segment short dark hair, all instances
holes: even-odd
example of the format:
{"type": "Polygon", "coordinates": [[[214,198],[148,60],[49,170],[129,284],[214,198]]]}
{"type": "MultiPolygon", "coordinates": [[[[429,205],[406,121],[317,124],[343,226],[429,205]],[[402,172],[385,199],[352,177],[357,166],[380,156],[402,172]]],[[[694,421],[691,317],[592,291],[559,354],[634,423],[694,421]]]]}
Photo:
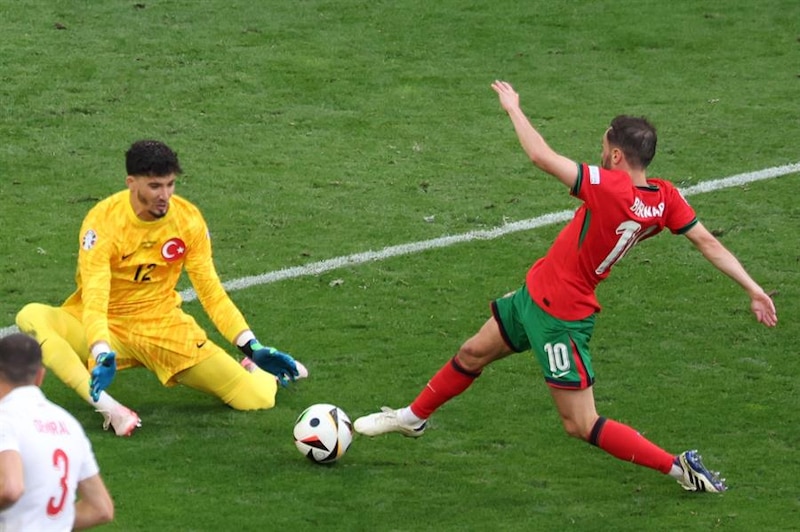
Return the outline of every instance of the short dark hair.
{"type": "Polygon", "coordinates": [[[646,169],[656,154],[657,135],[655,127],[644,117],[636,117],[625,115],[619,115],[613,119],[607,134],[608,143],[620,149],[624,154],[629,164],[646,169]]]}
{"type": "Polygon", "coordinates": [[[164,143],[156,140],[139,140],[132,144],[126,153],[126,166],[127,174],[131,176],[139,176],[162,177],[174,174],[181,174],[182,170],[176,153],[164,143]]]}
{"type": "Polygon", "coordinates": [[[39,343],[32,337],[23,333],[14,333],[0,339],[0,378],[8,383],[19,386],[33,384],[37,374],[42,365],[42,352],[39,343]]]}

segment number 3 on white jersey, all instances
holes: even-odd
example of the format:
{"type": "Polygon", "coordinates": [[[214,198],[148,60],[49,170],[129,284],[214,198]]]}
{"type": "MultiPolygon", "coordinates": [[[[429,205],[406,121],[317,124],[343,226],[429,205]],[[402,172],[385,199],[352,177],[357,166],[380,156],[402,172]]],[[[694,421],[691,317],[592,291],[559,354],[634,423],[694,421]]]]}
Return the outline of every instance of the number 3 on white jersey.
{"type": "Polygon", "coordinates": [[[55,449],[52,459],[54,468],[58,471],[59,477],[58,497],[52,497],[48,500],[47,509],[47,515],[53,517],[59,514],[64,508],[69,490],[68,482],[69,468],[69,460],[67,454],[61,449],[55,449]]]}

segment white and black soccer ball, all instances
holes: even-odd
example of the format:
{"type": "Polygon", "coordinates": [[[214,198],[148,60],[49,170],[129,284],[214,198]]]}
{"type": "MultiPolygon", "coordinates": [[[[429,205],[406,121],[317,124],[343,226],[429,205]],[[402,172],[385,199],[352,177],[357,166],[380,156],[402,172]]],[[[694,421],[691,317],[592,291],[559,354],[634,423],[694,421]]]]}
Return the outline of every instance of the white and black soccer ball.
{"type": "Polygon", "coordinates": [[[303,411],[297,419],[293,432],[295,444],[299,451],[313,462],[322,464],[333,463],[343,456],[351,444],[353,435],[353,429],[351,421],[345,412],[334,404],[313,404],[303,411]]]}

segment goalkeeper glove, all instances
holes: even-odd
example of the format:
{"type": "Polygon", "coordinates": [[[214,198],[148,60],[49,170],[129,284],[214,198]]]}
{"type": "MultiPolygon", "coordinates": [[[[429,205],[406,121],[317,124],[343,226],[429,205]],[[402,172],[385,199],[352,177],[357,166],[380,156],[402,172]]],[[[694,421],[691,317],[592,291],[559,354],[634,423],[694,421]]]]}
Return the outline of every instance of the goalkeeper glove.
{"type": "Polygon", "coordinates": [[[111,383],[116,371],[116,356],[114,352],[106,352],[98,355],[96,359],[96,364],[91,373],[90,386],[89,394],[96,403],[99,399],[100,393],[106,389],[111,383]]]}
{"type": "Polygon", "coordinates": [[[252,339],[246,345],[242,347],[242,351],[248,356],[263,370],[275,376],[278,380],[281,386],[285,387],[296,379],[299,374],[295,361],[291,356],[274,348],[261,345],[258,340],[252,339]]]}

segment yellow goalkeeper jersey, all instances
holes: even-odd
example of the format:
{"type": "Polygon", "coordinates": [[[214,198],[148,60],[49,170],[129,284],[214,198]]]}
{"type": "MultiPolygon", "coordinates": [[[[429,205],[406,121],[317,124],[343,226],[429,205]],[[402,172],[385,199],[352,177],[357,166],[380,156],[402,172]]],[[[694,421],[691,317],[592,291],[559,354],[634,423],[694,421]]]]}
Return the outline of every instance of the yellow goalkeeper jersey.
{"type": "Polygon", "coordinates": [[[85,217],[80,232],[80,246],[76,279],[77,289],[64,303],[65,307],[79,308],[89,347],[99,341],[109,342],[109,321],[117,318],[155,320],[180,306],[181,300],[176,288],[181,272],[185,269],[203,307],[219,331],[232,343],[241,332],[249,328],[243,316],[224,290],[214,266],[209,233],[204,219],[198,208],[183,198],[173,195],[166,216],[154,221],[143,221],[134,212],[130,199],[130,191],[126,189],[99,202],[85,217]]]}

